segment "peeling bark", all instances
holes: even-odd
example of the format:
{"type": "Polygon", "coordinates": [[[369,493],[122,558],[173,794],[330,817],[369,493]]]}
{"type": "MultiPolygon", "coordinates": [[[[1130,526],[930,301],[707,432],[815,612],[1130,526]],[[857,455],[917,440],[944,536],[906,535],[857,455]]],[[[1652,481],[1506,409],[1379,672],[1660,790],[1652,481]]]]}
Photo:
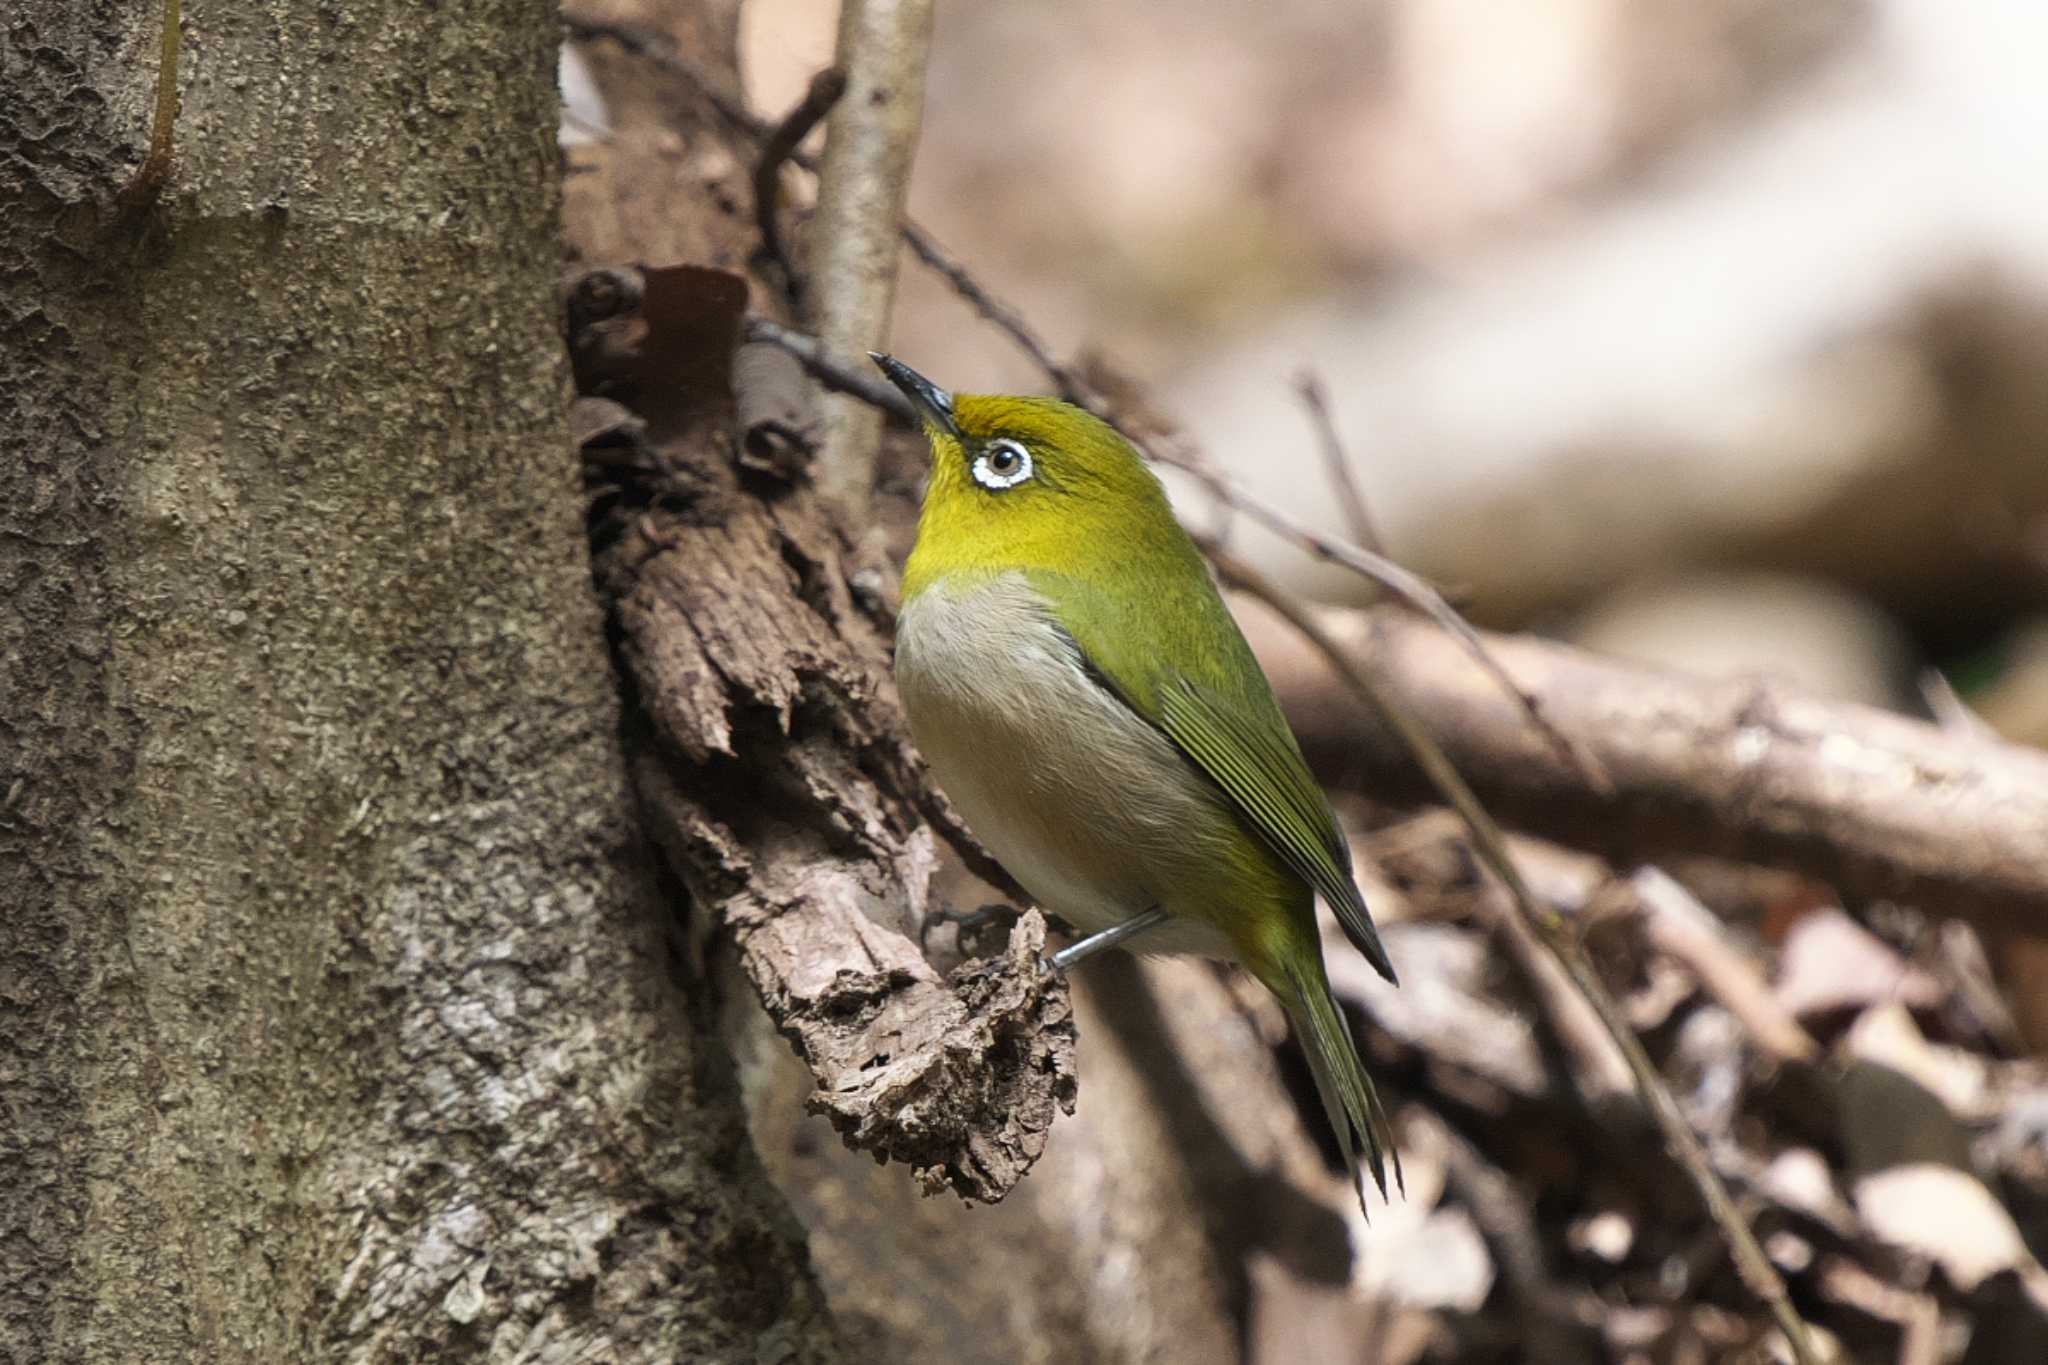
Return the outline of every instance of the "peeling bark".
{"type": "MultiPolygon", "coordinates": [[[[1017,926],[1008,953],[941,978],[906,934],[921,925],[939,853],[926,817],[971,844],[909,750],[880,635],[850,595],[836,537],[807,489],[745,487],[735,467],[731,404],[708,389],[674,400],[642,389],[655,482],[619,490],[599,534],[601,583],[618,619],[620,656],[652,734],[636,749],[635,774],[653,826],[690,893],[703,931],[730,935],[749,979],[819,1081],[812,1103],[858,1148],[914,1165],[921,1184],[987,1202],[1003,1197],[1042,1150],[1055,1109],[1073,1106],[1073,1026],[1063,982],[1038,968],[1044,923],[1033,913],[1017,926]]],[[[669,293],[702,282],[687,272],[651,272],[645,352],[622,363],[626,372],[672,374],[683,338],[668,334],[669,293]]]]}
{"type": "MultiPolygon", "coordinates": [[[[627,165],[661,156],[680,130],[712,214],[677,233],[618,243],[642,260],[672,247],[702,254],[653,267],[598,263],[566,285],[566,326],[586,404],[598,396],[624,404],[638,424],[627,434],[613,415],[590,426],[591,536],[633,709],[632,766],[649,825],[690,896],[694,935],[731,941],[746,975],[819,1082],[811,1100],[858,1149],[912,1164],[921,1187],[994,1202],[1014,1186],[1043,1149],[1054,1113],[1074,1102],[1073,1024],[1064,982],[1037,969],[1042,920],[1020,922],[1008,953],[941,978],[910,939],[924,924],[942,835],[991,886],[1013,885],[969,836],[916,759],[888,669],[888,638],[850,588],[843,540],[816,488],[752,460],[747,443],[760,410],[796,408],[789,372],[743,365],[742,314],[755,284],[723,263],[745,260],[754,222],[722,197],[740,166],[709,120],[671,114],[658,138],[626,116],[613,144],[586,149],[574,186],[628,183],[627,165]]],[[[613,244],[620,227],[609,199],[571,200],[571,240],[613,244]]]]}

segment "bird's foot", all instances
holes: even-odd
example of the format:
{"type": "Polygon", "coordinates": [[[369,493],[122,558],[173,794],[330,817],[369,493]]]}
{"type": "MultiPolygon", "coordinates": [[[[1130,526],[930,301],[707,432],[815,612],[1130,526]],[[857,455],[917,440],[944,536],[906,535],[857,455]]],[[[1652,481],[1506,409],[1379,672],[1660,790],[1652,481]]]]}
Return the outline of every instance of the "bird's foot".
{"type": "Polygon", "coordinates": [[[946,906],[928,912],[919,927],[920,948],[928,947],[930,934],[936,926],[947,924],[955,926],[958,951],[965,957],[987,956],[989,952],[1000,951],[1009,932],[1022,914],[1018,908],[1002,903],[989,903],[970,911],[959,911],[946,906]],[[982,943],[984,934],[1000,929],[1000,936],[989,934],[993,943],[982,943]]]}

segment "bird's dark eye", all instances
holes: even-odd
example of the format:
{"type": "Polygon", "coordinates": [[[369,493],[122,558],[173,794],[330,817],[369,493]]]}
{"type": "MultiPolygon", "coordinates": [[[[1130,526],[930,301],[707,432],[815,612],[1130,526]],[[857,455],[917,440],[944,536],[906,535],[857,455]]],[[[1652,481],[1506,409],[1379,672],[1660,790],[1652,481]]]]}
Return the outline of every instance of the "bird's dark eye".
{"type": "Polygon", "coordinates": [[[993,491],[1003,491],[1031,479],[1033,472],[1033,461],[1029,450],[1019,442],[1009,438],[999,438],[988,443],[974,460],[971,471],[976,482],[993,491]]]}

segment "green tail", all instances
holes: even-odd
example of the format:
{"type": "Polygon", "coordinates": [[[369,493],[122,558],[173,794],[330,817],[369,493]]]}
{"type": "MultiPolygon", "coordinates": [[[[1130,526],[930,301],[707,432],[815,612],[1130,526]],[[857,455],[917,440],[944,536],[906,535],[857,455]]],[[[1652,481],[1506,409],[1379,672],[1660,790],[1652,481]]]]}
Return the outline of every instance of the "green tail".
{"type": "Polygon", "coordinates": [[[1308,1059],[1320,1098],[1345,1155],[1351,1179],[1364,1208],[1364,1193],[1360,1173],[1360,1151],[1383,1198],[1388,1195],[1387,1171],[1391,1165],[1395,1189],[1404,1191],[1399,1155],[1389,1123],[1339,1006],[1332,996],[1319,955],[1311,955],[1306,962],[1284,967],[1285,982],[1277,991],[1308,1059]]]}

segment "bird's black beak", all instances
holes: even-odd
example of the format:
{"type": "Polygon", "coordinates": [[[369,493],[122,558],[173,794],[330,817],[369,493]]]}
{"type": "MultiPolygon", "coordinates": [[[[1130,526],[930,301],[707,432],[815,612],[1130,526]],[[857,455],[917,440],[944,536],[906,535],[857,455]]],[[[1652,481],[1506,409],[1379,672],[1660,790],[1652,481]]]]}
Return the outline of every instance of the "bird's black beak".
{"type": "Polygon", "coordinates": [[[957,438],[961,435],[954,416],[952,395],[906,365],[890,356],[876,352],[869,352],[870,357],[886,376],[909,400],[914,410],[924,422],[957,438]]]}

